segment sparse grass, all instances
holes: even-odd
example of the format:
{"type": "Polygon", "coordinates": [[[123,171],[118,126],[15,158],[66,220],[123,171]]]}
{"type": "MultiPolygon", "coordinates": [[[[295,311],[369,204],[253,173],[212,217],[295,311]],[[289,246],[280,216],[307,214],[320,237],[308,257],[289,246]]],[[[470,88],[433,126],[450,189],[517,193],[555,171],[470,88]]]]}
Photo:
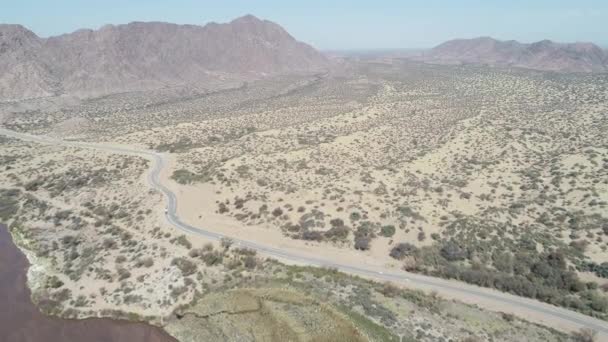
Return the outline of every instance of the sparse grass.
{"type": "Polygon", "coordinates": [[[396,335],[389,330],[384,327],[373,322],[364,316],[360,314],[346,308],[341,308],[341,311],[345,313],[354,324],[356,326],[366,335],[373,341],[393,341],[397,342],[408,341],[414,341],[414,338],[405,337],[405,339],[401,339],[396,335]]]}

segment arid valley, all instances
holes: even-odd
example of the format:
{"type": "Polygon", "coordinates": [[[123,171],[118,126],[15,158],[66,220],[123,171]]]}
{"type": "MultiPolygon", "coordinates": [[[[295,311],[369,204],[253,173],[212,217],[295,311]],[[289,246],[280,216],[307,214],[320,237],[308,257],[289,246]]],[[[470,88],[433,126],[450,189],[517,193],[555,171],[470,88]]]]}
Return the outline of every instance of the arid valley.
{"type": "Polygon", "coordinates": [[[296,40],[276,24],[247,15],[226,24],[210,24],[203,27],[157,23],[135,23],[41,39],[23,27],[0,25],[0,221],[29,262],[27,282],[32,301],[43,314],[62,319],[110,318],[151,324],[179,341],[605,341],[608,335],[608,54],[592,45],[545,43],[524,45],[484,38],[450,42],[420,54],[325,55],[296,40]],[[172,55],[154,59],[156,40],[172,55]],[[189,48],[177,49],[181,38],[189,48]],[[93,53],[92,42],[104,47],[93,53]]]}

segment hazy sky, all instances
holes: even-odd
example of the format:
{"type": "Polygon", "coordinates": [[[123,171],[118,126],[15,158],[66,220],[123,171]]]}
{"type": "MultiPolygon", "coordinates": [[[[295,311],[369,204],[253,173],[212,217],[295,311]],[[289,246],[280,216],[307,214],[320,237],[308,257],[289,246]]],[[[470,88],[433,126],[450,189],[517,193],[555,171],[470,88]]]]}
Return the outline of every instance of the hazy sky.
{"type": "Polygon", "coordinates": [[[544,39],[559,41],[591,41],[608,47],[608,0],[484,0],[431,0],[419,1],[397,0],[373,0],[369,1],[345,0],[311,0],[303,1],[243,0],[239,1],[223,0],[164,0],[2,0],[0,11],[0,22],[22,24],[41,36],[55,35],[73,31],[79,28],[97,28],[107,23],[118,24],[134,21],[164,21],[177,23],[204,24],[210,21],[225,22],[248,13],[279,23],[298,39],[323,49],[384,48],[413,48],[430,47],[448,39],[490,36],[502,39],[514,39],[526,42],[544,39]]]}

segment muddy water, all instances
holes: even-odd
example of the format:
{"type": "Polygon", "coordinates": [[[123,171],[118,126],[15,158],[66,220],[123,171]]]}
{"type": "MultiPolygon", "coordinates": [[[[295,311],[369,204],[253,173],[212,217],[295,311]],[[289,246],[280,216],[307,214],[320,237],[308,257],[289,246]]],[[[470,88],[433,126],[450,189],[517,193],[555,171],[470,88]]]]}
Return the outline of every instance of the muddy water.
{"type": "Polygon", "coordinates": [[[14,245],[10,235],[4,225],[0,225],[0,342],[113,342],[117,341],[139,342],[163,342],[167,341],[176,342],[174,338],[165,333],[162,329],[145,324],[118,320],[93,318],[84,320],[72,320],[60,319],[46,316],[39,312],[30,299],[30,292],[26,284],[26,274],[29,263],[21,251],[14,245]]]}

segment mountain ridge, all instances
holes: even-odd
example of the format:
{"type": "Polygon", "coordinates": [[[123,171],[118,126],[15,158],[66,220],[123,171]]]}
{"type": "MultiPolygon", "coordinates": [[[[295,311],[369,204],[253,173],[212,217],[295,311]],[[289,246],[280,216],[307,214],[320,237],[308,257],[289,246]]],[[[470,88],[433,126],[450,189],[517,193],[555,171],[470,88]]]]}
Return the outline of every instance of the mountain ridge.
{"type": "Polygon", "coordinates": [[[316,71],[326,68],[329,62],[326,57],[309,45],[298,41],[276,23],[249,15],[224,23],[208,23],[204,26],[175,24],[162,22],[135,22],[117,25],[105,25],[96,30],[90,29],[80,29],[73,32],[45,38],[41,38],[24,26],[16,24],[0,24],[0,99],[15,99],[68,94],[86,97],[107,94],[114,92],[156,88],[165,86],[189,84],[205,84],[207,80],[231,76],[263,77],[270,74],[316,71]]]}
{"type": "Polygon", "coordinates": [[[549,40],[543,40],[531,43],[523,43],[513,40],[498,40],[491,37],[484,36],[470,39],[456,39],[447,41],[438,45],[427,52],[414,59],[435,64],[480,64],[493,66],[516,67],[538,70],[565,72],[608,72],[608,53],[593,43],[586,42],[560,43],[549,40]]]}

